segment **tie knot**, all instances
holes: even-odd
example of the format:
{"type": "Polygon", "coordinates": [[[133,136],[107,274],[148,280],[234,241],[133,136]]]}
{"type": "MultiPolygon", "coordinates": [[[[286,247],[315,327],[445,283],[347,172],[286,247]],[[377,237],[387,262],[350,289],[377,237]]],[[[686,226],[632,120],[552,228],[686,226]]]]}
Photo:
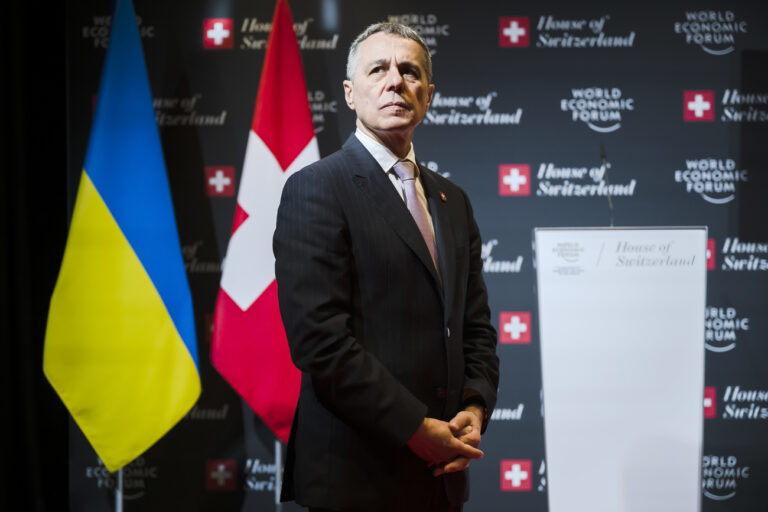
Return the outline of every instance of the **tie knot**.
{"type": "Polygon", "coordinates": [[[414,164],[410,161],[406,160],[402,160],[395,163],[393,167],[393,171],[401,181],[412,180],[417,176],[414,164]]]}

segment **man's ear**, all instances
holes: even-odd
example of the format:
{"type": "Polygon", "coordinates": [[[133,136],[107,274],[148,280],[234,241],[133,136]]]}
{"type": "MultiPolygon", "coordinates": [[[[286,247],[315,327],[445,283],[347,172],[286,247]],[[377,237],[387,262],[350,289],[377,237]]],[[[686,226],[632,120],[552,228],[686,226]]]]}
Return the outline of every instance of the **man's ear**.
{"type": "Polygon", "coordinates": [[[429,84],[428,87],[428,96],[427,107],[431,106],[432,97],[435,89],[435,85],[433,84],[429,84]]]}
{"type": "Polygon", "coordinates": [[[354,111],[355,107],[353,96],[353,86],[352,81],[348,80],[344,80],[343,85],[345,93],[345,100],[349,108],[354,111]]]}

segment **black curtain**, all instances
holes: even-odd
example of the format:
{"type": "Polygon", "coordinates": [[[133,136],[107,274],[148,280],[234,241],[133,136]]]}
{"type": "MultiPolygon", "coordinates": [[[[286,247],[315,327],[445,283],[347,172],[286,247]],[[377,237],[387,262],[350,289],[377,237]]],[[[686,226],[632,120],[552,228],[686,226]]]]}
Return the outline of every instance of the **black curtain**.
{"type": "Polygon", "coordinates": [[[48,306],[63,252],[68,224],[66,152],[65,29],[65,8],[63,2],[42,3],[11,0],[3,10],[3,26],[0,30],[2,62],[0,70],[0,96],[2,100],[2,132],[0,136],[1,175],[0,252],[0,284],[2,303],[0,322],[1,349],[3,449],[2,510],[68,511],[68,413],[42,373],[42,353],[48,306]]]}

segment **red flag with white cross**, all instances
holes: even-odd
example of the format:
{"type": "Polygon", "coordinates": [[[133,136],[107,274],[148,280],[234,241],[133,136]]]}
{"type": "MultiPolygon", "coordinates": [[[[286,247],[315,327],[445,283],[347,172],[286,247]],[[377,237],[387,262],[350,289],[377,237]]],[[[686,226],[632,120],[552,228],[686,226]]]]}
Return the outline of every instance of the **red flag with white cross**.
{"type": "Polygon", "coordinates": [[[272,240],[283,184],[292,173],[319,159],[319,153],[313,127],[298,45],[287,0],[278,0],[270,34],[238,192],[235,219],[224,265],[215,313],[211,352],[213,365],[282,441],[287,442],[299,392],[300,374],[291,361],[287,342],[279,311],[272,248],[272,240]]]}

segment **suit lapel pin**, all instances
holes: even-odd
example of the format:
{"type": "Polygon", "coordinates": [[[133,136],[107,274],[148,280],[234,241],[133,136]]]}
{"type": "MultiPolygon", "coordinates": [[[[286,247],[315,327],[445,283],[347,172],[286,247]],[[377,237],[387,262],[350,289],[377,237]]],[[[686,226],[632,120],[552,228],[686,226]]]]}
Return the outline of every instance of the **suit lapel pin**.
{"type": "Polygon", "coordinates": [[[442,192],[441,190],[440,195],[442,202],[447,202],[447,198],[444,192],[442,192]]]}

